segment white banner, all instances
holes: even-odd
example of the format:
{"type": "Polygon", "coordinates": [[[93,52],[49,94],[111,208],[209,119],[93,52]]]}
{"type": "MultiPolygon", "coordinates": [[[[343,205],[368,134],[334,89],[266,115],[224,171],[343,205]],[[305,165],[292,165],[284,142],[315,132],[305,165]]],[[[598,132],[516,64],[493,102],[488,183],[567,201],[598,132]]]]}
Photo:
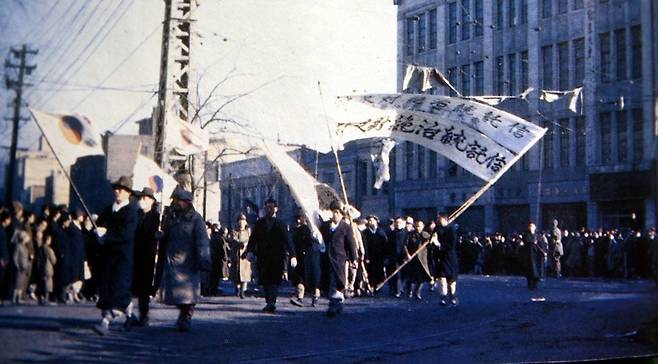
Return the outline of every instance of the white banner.
{"type": "Polygon", "coordinates": [[[315,187],[318,182],[309,174],[304,170],[302,166],[286,153],[286,151],[278,144],[262,140],[262,148],[267,158],[279,172],[286,183],[289,187],[291,192],[297,203],[302,209],[307,218],[313,237],[317,240],[320,245],[320,251],[324,250],[324,242],[318,226],[320,213],[320,205],[317,192],[315,187]]]}
{"type": "Polygon", "coordinates": [[[444,96],[405,94],[393,94],[389,95],[367,95],[339,97],[336,114],[332,115],[336,122],[334,131],[339,143],[366,138],[391,138],[405,140],[419,144],[440,153],[480,178],[487,181],[495,180],[510,167],[533,145],[544,135],[545,129],[511,114],[480,103],[444,96]]]}
{"type": "Polygon", "coordinates": [[[91,121],[85,116],[74,114],[58,114],[29,109],[35,121],[50,145],[53,152],[59,159],[66,168],[75,163],[78,158],[90,155],[104,155],[100,134],[94,128],[91,121]]]}
{"type": "Polygon", "coordinates": [[[154,161],[139,154],[137,158],[133,171],[133,190],[140,191],[146,187],[153,189],[155,199],[165,205],[168,205],[169,200],[177,184],[176,180],[171,176],[163,171],[154,161]]]}

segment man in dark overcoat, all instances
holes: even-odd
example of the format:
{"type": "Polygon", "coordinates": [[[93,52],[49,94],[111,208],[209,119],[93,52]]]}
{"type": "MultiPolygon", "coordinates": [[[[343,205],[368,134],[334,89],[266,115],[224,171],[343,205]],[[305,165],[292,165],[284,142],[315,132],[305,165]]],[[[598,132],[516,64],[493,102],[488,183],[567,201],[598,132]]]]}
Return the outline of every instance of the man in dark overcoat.
{"type": "MultiPolygon", "coordinates": [[[[388,238],[386,270],[387,275],[391,275],[404,261],[406,257],[404,250],[407,238],[406,222],[403,218],[398,216],[394,221],[394,229],[389,232],[388,238]]],[[[389,294],[397,298],[401,298],[404,276],[404,272],[403,270],[389,280],[389,294]]]]}
{"type": "MultiPolygon", "coordinates": [[[[421,293],[424,283],[430,280],[431,276],[428,261],[428,253],[427,249],[422,249],[407,266],[407,273],[406,288],[408,292],[408,298],[414,297],[418,300],[422,299],[421,293]]],[[[425,242],[429,240],[431,236],[428,232],[424,231],[424,224],[422,220],[416,220],[414,224],[414,231],[408,233],[406,243],[404,249],[408,260],[425,242]]]]}
{"type": "Polygon", "coordinates": [[[163,246],[165,254],[162,282],[162,289],[164,293],[164,304],[175,305],[179,310],[177,325],[178,330],[182,332],[190,331],[194,308],[201,296],[201,273],[210,271],[212,264],[210,255],[209,238],[205,223],[201,215],[194,209],[192,193],[179,188],[174,194],[172,207],[163,219],[163,246]]]}
{"type": "Polygon", "coordinates": [[[290,256],[290,267],[294,269],[297,265],[295,249],[293,241],[290,237],[286,226],[281,220],[277,218],[278,206],[277,202],[270,198],[265,203],[266,216],[257,220],[248,244],[246,256],[251,260],[257,259],[257,269],[259,284],[263,286],[265,297],[266,305],[263,309],[264,312],[273,313],[276,309],[276,305],[278,290],[282,282],[283,275],[287,257],[290,256]]]}
{"type": "Polygon", "coordinates": [[[332,216],[330,220],[323,223],[321,227],[321,232],[326,245],[327,256],[330,263],[329,268],[329,288],[328,295],[330,299],[329,309],[327,313],[330,317],[342,312],[342,307],[344,299],[343,291],[347,282],[346,271],[346,263],[349,262],[352,267],[356,267],[358,258],[357,247],[352,228],[348,222],[344,219],[345,213],[342,207],[338,203],[333,202],[330,207],[332,212],[332,216]]]}
{"type": "Polygon", "coordinates": [[[319,242],[313,236],[311,229],[308,225],[305,215],[299,213],[296,218],[296,225],[292,230],[292,237],[296,250],[296,255],[298,262],[297,267],[291,271],[289,276],[291,281],[296,288],[296,295],[291,298],[290,302],[294,305],[302,307],[304,295],[306,291],[310,292],[312,296],[312,306],[315,306],[320,296],[320,281],[321,275],[320,260],[321,248],[319,242]]]}
{"type": "Polygon", "coordinates": [[[457,251],[457,234],[455,224],[449,223],[447,215],[441,214],[438,217],[439,226],[436,231],[436,238],[434,242],[438,247],[438,267],[437,274],[440,280],[441,296],[441,304],[445,306],[449,298],[451,305],[457,305],[456,288],[459,270],[458,256],[457,251]]]}
{"type": "Polygon", "coordinates": [[[522,250],[521,251],[521,259],[523,263],[525,275],[527,280],[528,290],[535,290],[542,276],[543,270],[543,262],[547,252],[541,247],[539,234],[536,233],[536,227],[534,223],[530,223],[528,227],[528,231],[524,234],[522,250]]]}
{"type": "Polygon", "coordinates": [[[367,228],[363,231],[363,236],[365,251],[365,263],[369,281],[372,286],[375,287],[379,285],[385,278],[385,266],[384,262],[386,258],[386,250],[388,242],[388,238],[384,230],[379,225],[379,220],[376,216],[372,215],[367,217],[367,228]]]}
{"type": "Polygon", "coordinates": [[[113,319],[126,314],[129,318],[132,296],[131,290],[133,275],[133,264],[135,232],[138,224],[137,207],[130,203],[130,197],[132,193],[132,181],[131,177],[121,176],[112,186],[114,193],[114,203],[103,210],[98,219],[96,232],[99,238],[100,247],[98,253],[98,287],[99,299],[96,306],[102,311],[102,319],[100,324],[93,327],[100,336],[109,333],[109,326],[113,319]]]}
{"type": "Polygon", "coordinates": [[[147,326],[149,323],[149,306],[150,296],[154,296],[160,282],[159,276],[156,280],[155,271],[155,261],[158,250],[158,241],[156,237],[160,227],[160,216],[156,206],[156,201],[153,190],[147,187],[142,190],[138,195],[138,199],[139,211],[138,212],[139,220],[135,235],[134,262],[133,295],[137,297],[139,309],[139,321],[136,322],[137,326],[147,326]]]}

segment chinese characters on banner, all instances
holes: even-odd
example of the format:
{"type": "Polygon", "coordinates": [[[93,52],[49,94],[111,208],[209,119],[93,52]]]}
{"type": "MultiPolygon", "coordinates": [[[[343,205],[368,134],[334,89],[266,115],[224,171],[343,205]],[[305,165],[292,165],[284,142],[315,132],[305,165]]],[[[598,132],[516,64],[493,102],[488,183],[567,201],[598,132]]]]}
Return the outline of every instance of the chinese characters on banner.
{"type": "Polygon", "coordinates": [[[544,135],[545,129],[511,114],[486,105],[458,98],[444,96],[409,94],[388,94],[384,95],[366,95],[339,97],[337,101],[336,121],[334,133],[340,143],[366,138],[391,138],[405,140],[422,145],[443,155],[485,181],[494,181],[508,169],[544,135]]]}

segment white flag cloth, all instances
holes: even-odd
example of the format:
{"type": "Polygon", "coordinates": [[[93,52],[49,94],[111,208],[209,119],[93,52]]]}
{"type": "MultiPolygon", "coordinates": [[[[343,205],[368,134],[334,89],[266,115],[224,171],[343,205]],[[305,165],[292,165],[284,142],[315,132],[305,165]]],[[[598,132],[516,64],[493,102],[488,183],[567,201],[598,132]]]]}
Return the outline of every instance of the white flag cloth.
{"type": "Polygon", "coordinates": [[[78,158],[91,155],[103,155],[102,143],[100,134],[95,130],[92,123],[87,117],[76,114],[58,114],[29,109],[35,121],[50,145],[53,152],[59,159],[66,168],[75,163],[78,158]]]}
{"type": "Polygon", "coordinates": [[[374,189],[380,189],[384,182],[390,181],[390,153],[397,143],[391,139],[382,139],[380,147],[375,153],[371,154],[371,159],[373,163],[373,167],[375,170],[375,176],[374,189]]]}
{"type": "Polygon", "coordinates": [[[167,113],[165,136],[165,147],[168,149],[173,149],[178,153],[184,155],[192,155],[204,152],[209,149],[209,136],[207,132],[197,126],[187,122],[181,119],[173,113],[167,113]]]}
{"type": "Polygon", "coordinates": [[[422,145],[443,155],[482,179],[491,182],[496,180],[508,169],[543,136],[547,130],[511,114],[489,106],[460,98],[443,96],[411,94],[385,94],[338,97],[336,112],[331,116],[335,122],[334,130],[337,141],[343,144],[353,140],[368,138],[391,138],[410,141],[422,145]]]}
{"type": "Polygon", "coordinates": [[[307,217],[312,236],[316,239],[320,246],[321,252],[325,249],[323,238],[318,227],[320,212],[320,203],[318,198],[318,194],[315,187],[318,183],[311,175],[307,173],[301,165],[286,153],[286,151],[278,144],[262,140],[262,148],[267,158],[272,164],[277,169],[288,186],[296,202],[300,206],[307,217]]]}
{"type": "Polygon", "coordinates": [[[403,81],[403,85],[402,87],[403,91],[407,91],[411,86],[412,82],[412,80],[417,80],[417,67],[414,65],[407,65],[405,72],[405,75],[403,81]]]}
{"type": "Polygon", "coordinates": [[[514,99],[527,100],[528,96],[535,89],[530,87],[520,94],[513,96],[466,96],[463,98],[476,101],[492,106],[496,106],[505,101],[508,100],[514,99]]]}
{"type": "Polygon", "coordinates": [[[176,180],[171,176],[163,171],[154,161],[140,154],[137,158],[133,171],[133,190],[140,191],[146,187],[153,189],[155,199],[164,204],[168,204],[170,198],[177,184],[176,180]]]}
{"type": "Polygon", "coordinates": [[[438,69],[431,67],[426,67],[411,65],[407,65],[405,72],[405,76],[403,80],[403,91],[408,91],[410,88],[412,91],[419,90],[423,92],[436,88],[439,86],[448,88],[456,94],[462,96],[449,81],[438,69]]]}
{"type": "Polygon", "coordinates": [[[579,87],[569,91],[560,91],[542,90],[539,99],[543,101],[551,103],[556,101],[564,97],[568,97],[568,109],[573,113],[579,112],[577,108],[579,102],[580,104],[580,112],[582,115],[584,104],[583,106],[583,102],[582,87],[579,87]]]}

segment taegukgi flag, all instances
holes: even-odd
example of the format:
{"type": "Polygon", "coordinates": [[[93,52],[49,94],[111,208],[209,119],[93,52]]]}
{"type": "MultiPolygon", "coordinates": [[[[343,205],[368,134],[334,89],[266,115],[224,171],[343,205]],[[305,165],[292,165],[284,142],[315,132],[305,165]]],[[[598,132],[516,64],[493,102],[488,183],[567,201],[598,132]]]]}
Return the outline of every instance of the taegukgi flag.
{"type": "Polygon", "coordinates": [[[167,204],[173,192],[177,185],[177,181],[171,176],[165,172],[152,160],[140,154],[137,158],[133,171],[133,189],[139,191],[146,187],[151,188],[154,192],[154,196],[156,200],[162,203],[167,204]]]}
{"type": "Polygon", "coordinates": [[[366,138],[390,138],[409,141],[424,146],[441,154],[485,181],[492,182],[496,180],[530,149],[546,133],[545,129],[514,115],[484,104],[454,97],[419,94],[395,94],[373,95],[363,95],[339,97],[332,118],[334,119],[333,132],[339,144],[366,138]]]}
{"type": "Polygon", "coordinates": [[[209,149],[209,137],[208,133],[199,127],[183,120],[177,116],[173,112],[167,113],[165,136],[165,146],[170,149],[174,149],[178,153],[184,155],[192,155],[201,153],[209,149]]]}
{"type": "Polygon", "coordinates": [[[100,134],[95,130],[92,123],[87,117],[77,114],[60,114],[41,111],[30,109],[31,114],[50,146],[53,152],[59,159],[66,168],[75,163],[78,158],[91,155],[103,155],[102,143],[100,134]]]}

